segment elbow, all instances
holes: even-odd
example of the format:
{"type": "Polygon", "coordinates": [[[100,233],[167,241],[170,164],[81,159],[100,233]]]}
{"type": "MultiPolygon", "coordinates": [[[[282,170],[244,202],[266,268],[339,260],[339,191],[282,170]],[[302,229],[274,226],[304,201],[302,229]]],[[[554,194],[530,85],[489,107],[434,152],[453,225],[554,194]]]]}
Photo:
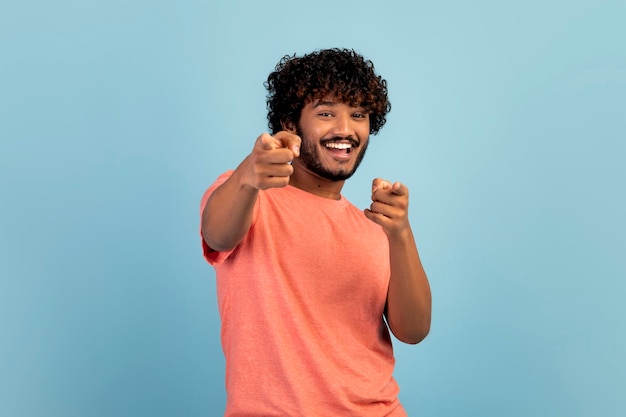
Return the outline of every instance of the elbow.
{"type": "Polygon", "coordinates": [[[425,339],[428,335],[430,331],[430,325],[424,326],[417,329],[411,331],[394,333],[397,339],[402,342],[408,344],[415,345],[419,343],[425,339]]]}
{"type": "Polygon", "coordinates": [[[202,237],[205,243],[212,251],[219,252],[225,252],[230,250],[234,248],[237,244],[232,244],[232,245],[221,243],[211,238],[211,235],[205,232],[204,227],[202,230],[202,237]]]}
{"type": "Polygon", "coordinates": [[[390,330],[398,340],[404,343],[414,345],[418,344],[426,338],[430,332],[431,326],[430,314],[428,317],[424,317],[420,320],[416,320],[411,322],[395,322],[387,317],[390,330]]]}

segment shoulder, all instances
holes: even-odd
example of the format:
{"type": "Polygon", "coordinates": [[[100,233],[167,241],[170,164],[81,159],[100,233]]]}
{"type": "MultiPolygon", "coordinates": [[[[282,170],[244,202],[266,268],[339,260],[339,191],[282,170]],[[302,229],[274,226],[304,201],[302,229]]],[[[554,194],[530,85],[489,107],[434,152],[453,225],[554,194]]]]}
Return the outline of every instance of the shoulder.
{"type": "Polygon", "coordinates": [[[230,170],[223,173],[219,176],[217,178],[205,191],[201,199],[200,209],[203,210],[209,198],[214,191],[220,186],[228,180],[233,173],[233,170],[230,170]]]}

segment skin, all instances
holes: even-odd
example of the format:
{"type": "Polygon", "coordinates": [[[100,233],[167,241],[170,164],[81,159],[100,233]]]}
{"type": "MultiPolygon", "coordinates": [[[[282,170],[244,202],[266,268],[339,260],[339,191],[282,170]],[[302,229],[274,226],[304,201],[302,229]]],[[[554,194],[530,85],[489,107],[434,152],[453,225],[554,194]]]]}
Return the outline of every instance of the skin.
{"type": "MultiPolygon", "coordinates": [[[[305,104],[297,126],[283,125],[284,130],[273,135],[265,133],[258,137],[251,152],[234,171],[230,178],[211,194],[202,215],[202,232],[207,245],[217,251],[230,250],[240,243],[251,226],[253,209],[260,190],[291,185],[324,198],[339,199],[345,180],[336,177],[349,177],[357,168],[369,141],[369,115],[364,109],[335,101],[330,97],[305,104]],[[325,146],[328,142],[353,144],[349,152],[332,150],[325,146]]],[[[408,217],[409,195],[408,188],[401,183],[377,178],[372,181],[371,206],[363,211],[367,218],[381,226],[389,240],[391,272],[385,313],[390,329],[398,339],[406,343],[417,344],[429,334],[431,319],[431,294],[429,284],[420,259],[408,217]]]]}

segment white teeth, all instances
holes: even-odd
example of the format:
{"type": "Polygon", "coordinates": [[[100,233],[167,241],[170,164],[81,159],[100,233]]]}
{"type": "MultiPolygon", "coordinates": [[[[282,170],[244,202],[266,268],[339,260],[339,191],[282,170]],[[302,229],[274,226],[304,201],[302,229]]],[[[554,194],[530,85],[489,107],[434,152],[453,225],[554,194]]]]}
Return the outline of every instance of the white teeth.
{"type": "Polygon", "coordinates": [[[324,145],[329,148],[340,149],[347,149],[351,148],[351,144],[347,143],[342,143],[330,142],[324,145]]]}

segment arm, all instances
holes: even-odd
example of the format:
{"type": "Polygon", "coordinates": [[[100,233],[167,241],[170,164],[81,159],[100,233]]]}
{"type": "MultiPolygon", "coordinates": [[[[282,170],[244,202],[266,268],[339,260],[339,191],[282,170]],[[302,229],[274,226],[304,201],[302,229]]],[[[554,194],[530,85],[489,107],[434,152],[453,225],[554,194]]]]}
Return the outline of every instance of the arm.
{"type": "Polygon", "coordinates": [[[365,209],[365,214],[369,219],[382,226],[389,240],[390,261],[391,273],[387,297],[386,316],[391,330],[398,339],[406,343],[417,344],[429,334],[431,319],[431,293],[427,277],[421,263],[408,218],[408,188],[399,182],[393,184],[376,178],[373,183],[372,198],[373,202],[369,210],[365,209]]]}
{"type": "Polygon", "coordinates": [[[217,251],[225,251],[233,248],[240,243],[251,226],[253,211],[258,195],[259,190],[286,186],[293,171],[290,162],[299,155],[300,138],[290,133],[280,132],[275,135],[264,134],[258,137],[252,151],[235,170],[231,176],[220,186],[213,193],[209,198],[202,213],[202,234],[205,241],[210,248],[217,251]]]}

